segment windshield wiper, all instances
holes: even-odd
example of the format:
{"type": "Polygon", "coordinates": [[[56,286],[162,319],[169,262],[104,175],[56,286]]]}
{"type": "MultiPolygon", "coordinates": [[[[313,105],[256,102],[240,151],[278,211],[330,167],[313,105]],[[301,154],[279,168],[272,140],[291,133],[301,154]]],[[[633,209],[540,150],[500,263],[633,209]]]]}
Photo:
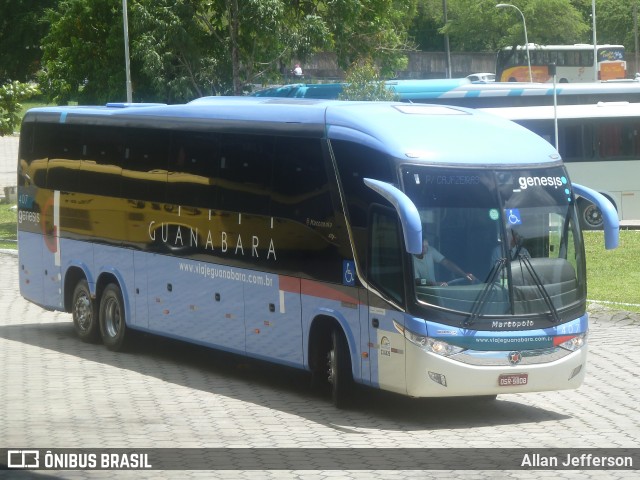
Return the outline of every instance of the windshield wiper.
{"type": "Polygon", "coordinates": [[[498,258],[496,261],[486,280],[486,284],[474,303],[470,316],[464,321],[463,325],[468,326],[474,323],[479,317],[487,302],[491,289],[495,288],[496,282],[495,284],[496,279],[506,264],[506,258],[498,258]]]}
{"type": "Polygon", "coordinates": [[[519,255],[519,259],[526,267],[528,272],[534,280],[538,289],[542,296],[550,311],[552,318],[553,322],[558,323],[560,319],[557,311],[549,294],[540,278],[532,265],[530,260],[527,256],[523,255],[519,255]]]}

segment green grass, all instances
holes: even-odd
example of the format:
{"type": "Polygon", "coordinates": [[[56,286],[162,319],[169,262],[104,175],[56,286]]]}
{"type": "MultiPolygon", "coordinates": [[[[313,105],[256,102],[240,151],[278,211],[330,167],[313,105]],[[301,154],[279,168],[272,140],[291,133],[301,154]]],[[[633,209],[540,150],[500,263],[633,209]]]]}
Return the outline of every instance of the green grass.
{"type": "Polygon", "coordinates": [[[620,234],[620,240],[619,247],[614,250],[605,250],[603,232],[584,232],[587,267],[588,293],[587,298],[594,301],[615,302],[614,304],[603,304],[612,308],[634,311],[640,311],[640,230],[622,230],[620,234]]]}
{"type": "Polygon", "coordinates": [[[17,210],[12,209],[13,205],[4,204],[0,204],[0,249],[17,249],[16,239],[17,241],[17,210]]]}

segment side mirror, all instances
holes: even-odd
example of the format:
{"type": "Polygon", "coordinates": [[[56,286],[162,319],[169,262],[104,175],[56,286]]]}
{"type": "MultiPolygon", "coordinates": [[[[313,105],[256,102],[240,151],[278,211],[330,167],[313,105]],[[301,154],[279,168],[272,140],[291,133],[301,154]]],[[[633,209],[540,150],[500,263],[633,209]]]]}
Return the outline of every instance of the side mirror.
{"type": "Polygon", "coordinates": [[[604,225],[605,245],[605,249],[614,249],[618,247],[619,243],[619,220],[617,212],[612,203],[603,195],[589,188],[578,184],[572,183],[574,193],[582,197],[591,202],[599,208],[602,213],[604,225]]]}
{"type": "Polygon", "coordinates": [[[413,254],[422,254],[422,225],[419,213],[414,203],[400,190],[388,183],[368,178],[364,178],[364,183],[370,188],[377,192],[392,204],[399,216],[405,242],[405,248],[408,253],[413,254]]]}

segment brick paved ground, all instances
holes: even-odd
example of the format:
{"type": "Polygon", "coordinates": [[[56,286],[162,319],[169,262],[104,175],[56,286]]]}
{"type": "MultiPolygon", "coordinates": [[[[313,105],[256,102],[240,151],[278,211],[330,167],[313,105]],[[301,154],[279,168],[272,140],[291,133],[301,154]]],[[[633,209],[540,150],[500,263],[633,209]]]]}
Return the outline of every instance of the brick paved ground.
{"type": "MultiPolygon", "coordinates": [[[[308,388],[308,377],[295,371],[257,364],[172,341],[153,338],[130,353],[120,354],[77,340],[69,314],[45,311],[19,297],[16,255],[0,254],[0,448],[35,448],[254,447],[333,448],[377,447],[386,448],[428,447],[549,448],[638,447],[640,436],[640,412],[637,404],[640,387],[639,315],[596,308],[592,316],[588,373],[585,384],[579,390],[500,396],[496,402],[414,400],[369,390],[358,392],[358,408],[340,412],[308,388]]],[[[238,470],[218,472],[121,472],[116,478],[298,478],[302,479],[427,478],[637,478],[637,472],[512,471],[508,472],[334,471],[245,471],[239,463],[238,470]]],[[[115,472],[54,471],[35,478],[114,478],[115,472]]],[[[27,478],[11,472],[11,478],[27,478]]]]}

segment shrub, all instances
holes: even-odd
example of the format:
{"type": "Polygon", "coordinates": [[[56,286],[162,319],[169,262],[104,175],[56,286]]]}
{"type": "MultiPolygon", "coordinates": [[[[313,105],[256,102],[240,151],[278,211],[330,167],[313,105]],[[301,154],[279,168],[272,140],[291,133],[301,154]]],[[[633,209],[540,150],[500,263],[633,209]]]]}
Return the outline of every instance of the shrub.
{"type": "Polygon", "coordinates": [[[17,81],[0,86],[0,136],[9,135],[13,133],[21,122],[20,113],[22,106],[20,102],[33,96],[39,93],[37,86],[33,84],[22,83],[17,81]]]}

